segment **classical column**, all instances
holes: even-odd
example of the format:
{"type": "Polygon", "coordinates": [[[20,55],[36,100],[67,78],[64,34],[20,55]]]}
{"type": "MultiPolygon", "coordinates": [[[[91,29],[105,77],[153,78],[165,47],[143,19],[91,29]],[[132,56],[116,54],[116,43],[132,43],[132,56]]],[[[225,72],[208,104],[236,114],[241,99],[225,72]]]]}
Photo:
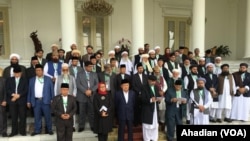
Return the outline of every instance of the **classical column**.
{"type": "Polygon", "coordinates": [[[75,21],[76,23],[75,16],[75,5],[74,0],[60,0],[61,6],[61,25],[62,37],[61,35],[62,41],[62,47],[65,51],[69,51],[70,50],[70,46],[72,43],[76,43],[76,28],[75,21]]]}
{"type": "Polygon", "coordinates": [[[246,34],[245,43],[246,41],[245,46],[245,53],[244,58],[250,58],[250,32],[249,34],[250,30],[250,24],[249,26],[250,22],[250,12],[249,14],[250,10],[250,1],[248,0],[246,2],[246,34]]]}
{"type": "Polygon", "coordinates": [[[132,56],[138,53],[138,48],[144,46],[144,0],[132,0],[132,42],[132,47],[130,49],[130,56],[132,56]]]}
{"type": "Polygon", "coordinates": [[[204,56],[205,52],[205,0],[193,0],[193,9],[192,26],[193,26],[192,29],[193,42],[192,40],[193,46],[192,44],[193,49],[198,48],[200,49],[200,55],[203,56],[204,56]]]}

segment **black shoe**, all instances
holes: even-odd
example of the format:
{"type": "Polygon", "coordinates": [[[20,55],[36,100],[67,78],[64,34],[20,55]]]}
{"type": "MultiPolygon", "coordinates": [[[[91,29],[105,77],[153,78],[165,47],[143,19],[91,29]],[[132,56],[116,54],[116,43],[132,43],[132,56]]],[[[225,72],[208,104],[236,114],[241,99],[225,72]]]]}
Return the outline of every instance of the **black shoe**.
{"type": "Polygon", "coordinates": [[[212,119],[209,121],[215,123],[217,121],[214,119],[212,119]]]}
{"type": "Polygon", "coordinates": [[[12,133],[8,135],[8,137],[12,137],[18,134],[12,133]]]}
{"type": "Polygon", "coordinates": [[[220,123],[222,123],[222,120],[220,119],[215,120],[220,123]]]}
{"type": "Polygon", "coordinates": [[[21,136],[26,136],[26,133],[20,133],[21,136]]]}
{"type": "Polygon", "coordinates": [[[80,132],[84,131],[84,128],[80,128],[79,127],[78,132],[80,132]]]}
{"type": "Polygon", "coordinates": [[[2,133],[2,137],[7,137],[8,136],[7,133],[2,133]]]}
{"type": "Polygon", "coordinates": [[[73,127],[73,132],[75,132],[75,127],[73,127]]]}
{"type": "Polygon", "coordinates": [[[53,135],[54,134],[53,131],[49,131],[48,133],[49,135],[53,135]]]}
{"type": "Polygon", "coordinates": [[[231,123],[233,121],[231,119],[227,118],[225,118],[224,121],[231,123]]]}
{"type": "Polygon", "coordinates": [[[31,135],[32,136],[38,135],[40,133],[32,132],[31,135]]]}
{"type": "Polygon", "coordinates": [[[186,120],[186,124],[190,124],[190,120],[186,120]]]}

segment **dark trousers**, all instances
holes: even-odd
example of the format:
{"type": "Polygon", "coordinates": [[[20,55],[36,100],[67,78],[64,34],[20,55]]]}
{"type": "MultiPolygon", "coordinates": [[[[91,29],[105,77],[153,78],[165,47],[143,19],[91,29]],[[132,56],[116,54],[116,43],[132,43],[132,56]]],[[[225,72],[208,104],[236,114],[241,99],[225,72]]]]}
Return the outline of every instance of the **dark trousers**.
{"type": "Polygon", "coordinates": [[[136,97],[136,102],[134,116],[134,124],[135,126],[141,124],[142,122],[142,102],[141,95],[138,94],[137,99],[136,97]]]}
{"type": "Polygon", "coordinates": [[[168,141],[172,141],[174,137],[174,134],[176,125],[182,125],[181,111],[180,108],[177,112],[176,110],[176,114],[167,115],[166,117],[167,131],[167,139],[168,141]]]}
{"type": "Polygon", "coordinates": [[[124,141],[125,129],[125,127],[127,127],[128,137],[128,141],[133,141],[133,121],[129,120],[119,120],[118,133],[118,141],[124,141]]]}
{"type": "Polygon", "coordinates": [[[38,99],[36,99],[35,107],[33,107],[35,120],[35,131],[33,132],[38,133],[42,132],[41,131],[42,125],[42,116],[43,114],[45,118],[45,122],[46,126],[48,132],[52,131],[52,126],[51,115],[51,111],[50,104],[44,104],[42,100],[38,99]]]}
{"type": "Polygon", "coordinates": [[[107,141],[108,139],[108,134],[98,133],[98,141],[107,141]]]}
{"type": "Polygon", "coordinates": [[[0,134],[6,133],[7,131],[7,120],[6,107],[0,106],[0,134]]]}
{"type": "Polygon", "coordinates": [[[57,141],[72,141],[73,133],[73,119],[65,120],[60,119],[56,119],[56,125],[57,137],[57,141]]]}
{"type": "Polygon", "coordinates": [[[88,118],[91,129],[93,129],[94,125],[93,126],[94,122],[94,114],[93,103],[89,100],[86,102],[79,102],[79,128],[85,128],[86,116],[88,116],[88,118]]]}
{"type": "Polygon", "coordinates": [[[9,109],[11,117],[12,126],[12,130],[11,133],[14,134],[18,134],[18,128],[21,134],[26,134],[26,104],[19,104],[15,102],[11,102],[9,105],[9,109]],[[18,121],[18,117],[19,119],[19,124],[18,121]]]}

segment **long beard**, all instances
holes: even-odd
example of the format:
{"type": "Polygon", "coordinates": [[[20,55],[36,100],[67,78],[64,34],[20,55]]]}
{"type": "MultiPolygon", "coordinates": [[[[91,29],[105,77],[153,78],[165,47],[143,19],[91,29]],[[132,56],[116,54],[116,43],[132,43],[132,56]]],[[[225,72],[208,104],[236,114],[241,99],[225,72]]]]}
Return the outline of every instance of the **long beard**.
{"type": "Polygon", "coordinates": [[[69,77],[69,75],[67,74],[63,74],[63,78],[66,79],[70,78],[69,77]]]}
{"type": "Polygon", "coordinates": [[[128,61],[128,57],[124,57],[120,60],[127,61],[128,61]]]}
{"type": "Polygon", "coordinates": [[[220,67],[221,65],[221,63],[215,63],[216,68],[217,67],[220,67]]]}
{"type": "Polygon", "coordinates": [[[16,63],[10,62],[11,67],[13,67],[18,66],[18,62],[16,63]]]}
{"type": "Polygon", "coordinates": [[[229,75],[229,72],[227,71],[223,72],[222,71],[221,75],[225,76],[229,75]]]}

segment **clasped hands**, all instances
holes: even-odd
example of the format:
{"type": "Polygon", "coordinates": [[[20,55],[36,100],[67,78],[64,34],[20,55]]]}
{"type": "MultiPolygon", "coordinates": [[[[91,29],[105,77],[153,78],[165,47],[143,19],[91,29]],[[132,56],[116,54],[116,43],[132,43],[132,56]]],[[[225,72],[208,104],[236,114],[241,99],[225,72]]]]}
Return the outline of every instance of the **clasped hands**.
{"type": "Polygon", "coordinates": [[[89,89],[88,88],[85,92],[85,94],[88,98],[89,97],[92,95],[92,91],[89,89]]]}
{"type": "Polygon", "coordinates": [[[20,94],[14,93],[12,95],[11,101],[14,102],[19,98],[20,98],[20,94]]]}
{"type": "Polygon", "coordinates": [[[62,114],[61,117],[62,119],[66,120],[70,118],[70,115],[68,114],[62,114]]]}
{"type": "Polygon", "coordinates": [[[239,94],[245,94],[247,91],[248,90],[244,87],[240,88],[237,90],[241,93],[239,94]]]}
{"type": "MultiPolygon", "coordinates": [[[[173,98],[172,97],[171,102],[175,103],[179,100],[177,98],[173,98]]],[[[181,103],[179,104],[186,104],[186,100],[181,100],[181,103]]]]}
{"type": "Polygon", "coordinates": [[[106,111],[101,111],[101,116],[103,117],[107,117],[108,115],[106,111]]]}

